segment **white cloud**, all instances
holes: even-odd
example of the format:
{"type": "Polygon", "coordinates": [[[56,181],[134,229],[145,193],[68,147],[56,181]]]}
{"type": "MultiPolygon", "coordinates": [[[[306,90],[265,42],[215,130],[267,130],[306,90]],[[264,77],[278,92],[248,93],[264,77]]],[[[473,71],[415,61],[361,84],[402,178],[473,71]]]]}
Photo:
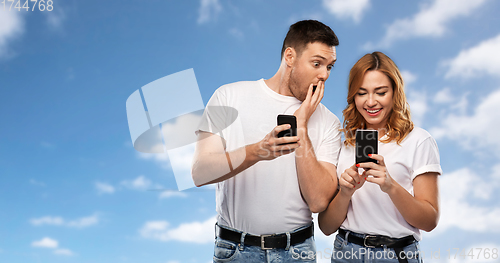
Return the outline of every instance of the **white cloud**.
{"type": "Polygon", "coordinates": [[[65,9],[59,5],[51,11],[49,12],[42,12],[46,15],[47,23],[50,29],[57,31],[61,30],[63,25],[63,23],[67,16],[66,13],[65,9]]]}
{"type": "Polygon", "coordinates": [[[433,101],[438,104],[446,104],[451,102],[454,101],[454,97],[451,93],[449,88],[445,88],[441,90],[434,96],[434,97],[433,101]]]}
{"type": "Polygon", "coordinates": [[[73,256],[73,252],[71,250],[62,248],[60,249],[55,249],[53,253],[57,255],[73,256]]]}
{"type": "Polygon", "coordinates": [[[66,220],[61,217],[46,216],[39,218],[35,218],[30,220],[30,223],[35,226],[49,225],[56,226],[63,226],[77,228],[83,228],[94,225],[99,223],[99,218],[97,214],[94,214],[94,215],[73,220],[69,221],[66,220]]]}
{"type": "Polygon", "coordinates": [[[407,70],[402,70],[401,72],[405,85],[406,86],[407,86],[414,83],[418,78],[418,76],[411,72],[407,70]]]}
{"type": "Polygon", "coordinates": [[[362,16],[367,10],[370,6],[370,0],[351,0],[347,1],[343,0],[323,0],[323,5],[327,10],[327,11],[335,16],[340,19],[352,19],[355,23],[359,23],[362,19],[362,16]]]}
{"type": "Polygon", "coordinates": [[[229,30],[229,34],[233,36],[234,37],[239,40],[243,40],[244,38],[244,34],[240,29],[236,28],[232,28],[229,30]]]}
{"type": "Polygon", "coordinates": [[[218,0],[201,0],[200,3],[199,13],[198,20],[197,19],[198,24],[203,24],[208,22],[216,17],[222,10],[222,8],[218,0]]]}
{"type": "Polygon", "coordinates": [[[35,219],[32,219],[30,220],[31,224],[35,226],[46,225],[57,225],[55,226],[63,225],[64,223],[64,219],[60,217],[56,217],[46,216],[44,217],[39,218],[35,219]]]}
{"type": "Polygon", "coordinates": [[[150,221],[145,223],[143,227],[139,231],[140,235],[145,238],[167,242],[165,241],[177,241],[202,244],[209,243],[214,241],[214,225],[216,222],[216,217],[214,216],[202,222],[181,223],[177,228],[170,228],[168,221],[150,221]]]}
{"type": "Polygon", "coordinates": [[[46,184],[42,182],[40,182],[34,179],[30,179],[30,184],[36,185],[44,187],[46,186],[46,184]]]}
{"type": "Polygon", "coordinates": [[[162,188],[162,186],[157,184],[153,184],[151,180],[147,179],[144,175],[141,175],[135,179],[130,181],[128,180],[122,181],[121,184],[130,189],[134,190],[138,190],[142,191],[149,190],[153,188],[162,188]]]}
{"type": "Polygon", "coordinates": [[[138,190],[147,190],[151,185],[151,181],[144,176],[142,175],[131,181],[122,181],[122,185],[124,185],[130,188],[138,190]]]}
{"type": "Polygon", "coordinates": [[[44,148],[48,149],[52,149],[56,148],[56,145],[55,144],[44,141],[43,141],[39,144],[44,148]]]}
{"type": "Polygon", "coordinates": [[[451,91],[450,87],[446,87],[436,93],[433,97],[433,102],[438,105],[444,106],[448,106],[448,109],[446,109],[442,112],[450,111],[459,114],[463,115],[467,112],[468,106],[468,97],[470,93],[468,92],[461,94],[461,97],[456,97],[451,91]]]}
{"type": "Polygon", "coordinates": [[[115,192],[115,188],[111,185],[106,183],[100,182],[96,182],[95,185],[96,188],[100,195],[101,194],[111,194],[115,192]]]}
{"type": "MultiPolygon", "coordinates": [[[[429,130],[437,140],[444,138],[455,141],[467,149],[481,149],[485,148],[494,151],[500,146],[500,136],[498,136],[498,130],[500,130],[500,112],[497,108],[500,103],[500,88],[490,94],[476,107],[471,115],[464,114],[464,111],[454,111],[441,118],[440,125],[429,130]]],[[[464,103],[467,104],[466,100],[464,103]]]]}
{"type": "Polygon", "coordinates": [[[173,190],[172,191],[168,190],[170,191],[163,191],[159,196],[160,199],[166,199],[172,197],[187,197],[187,194],[182,192],[173,190]]]}
{"type": "MultiPolygon", "coordinates": [[[[140,159],[151,160],[155,161],[160,167],[166,170],[172,169],[171,168],[169,160],[169,157],[167,152],[163,153],[146,153],[138,152],[137,150],[137,155],[140,159]]],[[[163,148],[163,145],[160,145],[161,148],[163,148]]]]}
{"type": "Polygon", "coordinates": [[[0,58],[6,57],[10,55],[9,48],[9,42],[17,38],[24,33],[24,26],[25,22],[22,14],[23,12],[14,11],[10,11],[6,9],[1,8],[0,11],[0,58]]]}
{"type": "MultiPolygon", "coordinates": [[[[435,0],[431,3],[422,5],[420,11],[411,18],[398,19],[388,26],[385,35],[379,43],[378,46],[388,48],[396,41],[418,37],[438,37],[446,33],[448,24],[453,20],[458,18],[467,16],[486,2],[486,0],[463,0],[459,1],[455,0],[435,0]]],[[[365,46],[371,49],[374,48],[370,43],[365,46]]]]}
{"type": "Polygon", "coordinates": [[[195,147],[196,143],[192,143],[192,144],[170,150],[168,153],[170,157],[170,161],[172,169],[173,170],[177,185],[179,190],[184,190],[195,186],[192,178],[191,169],[192,164],[195,152],[195,147]]]}
{"type": "Polygon", "coordinates": [[[157,152],[161,152],[167,149],[167,152],[163,153],[147,153],[137,152],[139,159],[153,160],[163,168],[163,169],[170,170],[172,169],[171,164],[175,163],[171,159],[172,157],[169,152],[194,143],[197,141],[197,137],[195,133],[197,127],[201,120],[202,115],[193,114],[185,114],[176,118],[173,120],[168,122],[162,123],[161,133],[158,133],[158,138],[162,138],[162,134],[165,142],[165,146],[161,143],[152,147],[155,149],[162,149],[157,152]]]}
{"type": "Polygon", "coordinates": [[[72,227],[79,228],[83,228],[97,224],[99,222],[99,218],[97,215],[93,215],[91,216],[85,217],[74,220],[67,222],[67,226],[72,227]]]}
{"type": "Polygon", "coordinates": [[[411,85],[417,81],[418,77],[417,75],[407,70],[402,70],[401,72],[405,85],[405,91],[409,105],[410,105],[411,117],[412,121],[418,126],[423,126],[424,117],[428,109],[428,105],[427,96],[425,92],[415,89],[411,85]]]}
{"type": "Polygon", "coordinates": [[[198,126],[202,119],[201,111],[197,111],[200,113],[199,115],[194,113],[189,114],[185,114],[174,119],[174,120],[162,123],[162,131],[166,149],[169,150],[188,145],[197,141],[197,136],[195,132],[198,130],[198,126]]]}
{"type": "Polygon", "coordinates": [[[142,175],[132,180],[125,180],[121,182],[121,185],[129,189],[139,191],[162,191],[159,196],[159,199],[163,199],[171,197],[186,197],[187,194],[179,192],[175,190],[165,189],[161,184],[155,183],[150,180],[143,175],[142,175]]]}
{"type": "Polygon", "coordinates": [[[31,246],[32,245],[34,247],[53,248],[57,248],[58,246],[58,241],[50,238],[49,237],[45,237],[41,239],[42,240],[32,242],[31,246]]]}
{"type": "MultiPolygon", "coordinates": [[[[500,206],[493,206],[477,205],[475,201],[487,201],[492,199],[495,192],[499,190],[500,184],[488,176],[484,176],[486,173],[479,175],[471,169],[467,168],[463,168],[452,172],[443,174],[440,179],[440,198],[441,202],[440,206],[441,212],[441,216],[440,221],[436,229],[426,235],[433,236],[442,233],[451,228],[458,228],[466,231],[487,233],[496,232],[500,232],[500,206]]],[[[498,175],[498,171],[493,169],[493,173],[498,175]]]]}
{"type": "MultiPolygon", "coordinates": [[[[157,154],[137,152],[139,158],[144,159],[152,160],[164,169],[173,171],[177,182],[178,189],[182,190],[193,187],[194,185],[191,175],[191,166],[194,154],[197,137],[195,133],[197,127],[201,120],[202,115],[193,113],[183,115],[171,121],[163,123],[161,129],[165,143],[166,153],[157,154]]],[[[155,146],[156,147],[163,147],[163,145],[155,146]]]]}
{"type": "Polygon", "coordinates": [[[454,58],[443,62],[442,64],[448,68],[447,72],[445,76],[447,78],[457,77],[462,78],[469,78],[481,76],[484,74],[488,74],[496,77],[500,76],[500,52],[497,51],[500,49],[500,34],[495,37],[484,41],[473,47],[462,51],[454,58]]]}
{"type": "Polygon", "coordinates": [[[425,115],[428,111],[427,96],[425,92],[421,92],[411,91],[407,93],[408,95],[408,102],[410,106],[411,118],[415,125],[421,127],[422,127],[424,123],[424,119],[425,115]]]}
{"type": "Polygon", "coordinates": [[[35,247],[48,248],[53,249],[53,253],[57,255],[73,256],[73,253],[71,250],[63,248],[58,248],[60,243],[56,240],[52,239],[48,237],[45,237],[41,239],[42,240],[32,242],[31,246],[35,247]]]}

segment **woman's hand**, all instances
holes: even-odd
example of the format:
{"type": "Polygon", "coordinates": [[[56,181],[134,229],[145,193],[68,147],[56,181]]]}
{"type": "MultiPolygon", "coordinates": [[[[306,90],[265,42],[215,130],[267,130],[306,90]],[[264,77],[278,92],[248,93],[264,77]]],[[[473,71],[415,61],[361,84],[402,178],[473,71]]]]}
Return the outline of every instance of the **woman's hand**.
{"type": "Polygon", "coordinates": [[[294,112],[295,117],[296,115],[298,128],[307,128],[307,124],[311,116],[314,112],[321,101],[323,97],[324,93],[324,81],[319,81],[316,88],[315,92],[313,92],[313,84],[310,85],[305,99],[302,103],[300,107],[294,112]]]}
{"type": "Polygon", "coordinates": [[[388,193],[394,188],[394,184],[395,182],[389,174],[385,165],[383,156],[375,154],[370,154],[369,157],[378,161],[378,165],[372,162],[360,163],[358,167],[366,169],[361,176],[365,178],[366,181],[373,183],[378,184],[383,192],[388,193]]]}
{"type": "Polygon", "coordinates": [[[359,175],[358,170],[356,166],[356,164],[354,164],[354,165],[344,171],[341,175],[339,179],[340,191],[340,193],[350,197],[354,194],[355,190],[359,189],[363,184],[364,184],[365,180],[364,176],[359,175]]]}

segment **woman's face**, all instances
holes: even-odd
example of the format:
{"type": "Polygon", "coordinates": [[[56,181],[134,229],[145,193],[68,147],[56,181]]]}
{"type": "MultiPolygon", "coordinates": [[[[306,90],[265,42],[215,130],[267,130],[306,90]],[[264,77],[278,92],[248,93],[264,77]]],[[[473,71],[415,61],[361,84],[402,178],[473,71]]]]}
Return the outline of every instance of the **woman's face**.
{"type": "Polygon", "coordinates": [[[364,118],[368,129],[379,129],[386,128],[387,121],[393,109],[393,88],[390,79],[383,73],[377,70],[370,70],[365,73],[363,81],[358,92],[354,97],[355,104],[357,109],[364,118]]]}

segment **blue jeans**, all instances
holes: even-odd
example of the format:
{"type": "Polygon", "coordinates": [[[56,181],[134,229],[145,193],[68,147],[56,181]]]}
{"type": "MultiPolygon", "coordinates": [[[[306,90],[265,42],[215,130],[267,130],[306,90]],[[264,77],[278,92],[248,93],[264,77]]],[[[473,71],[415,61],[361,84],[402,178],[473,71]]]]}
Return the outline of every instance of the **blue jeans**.
{"type": "MultiPolygon", "coordinates": [[[[391,248],[370,248],[347,242],[344,238],[337,234],[335,241],[331,261],[333,263],[397,263],[399,262],[396,256],[396,252],[391,248]]],[[[418,242],[415,242],[403,248],[404,252],[404,255],[409,263],[422,263],[422,259],[420,253],[419,254],[418,242]]],[[[354,235],[359,237],[363,237],[363,235],[348,231],[348,235],[354,235]]]]}
{"type": "MultiPolygon", "coordinates": [[[[270,263],[293,262],[316,262],[316,248],[313,235],[309,238],[300,244],[291,245],[287,248],[263,250],[260,246],[254,246],[244,245],[243,242],[234,242],[222,239],[217,237],[215,241],[213,261],[214,263],[223,262],[264,262],[270,263]]],[[[307,225],[290,232],[292,233],[308,227],[307,225]]],[[[224,226],[219,226],[241,233],[243,232],[224,226]]]]}

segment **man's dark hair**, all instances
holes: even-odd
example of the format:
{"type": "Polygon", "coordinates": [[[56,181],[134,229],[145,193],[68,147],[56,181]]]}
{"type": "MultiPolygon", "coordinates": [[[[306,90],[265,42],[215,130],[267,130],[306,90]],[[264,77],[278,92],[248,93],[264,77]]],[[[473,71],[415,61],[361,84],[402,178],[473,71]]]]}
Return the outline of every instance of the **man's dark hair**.
{"type": "Polygon", "coordinates": [[[284,40],[282,49],[281,54],[282,59],[286,48],[290,47],[294,48],[298,56],[299,56],[308,43],[320,42],[329,46],[338,46],[339,44],[338,38],[330,27],[318,21],[314,20],[304,20],[295,23],[291,25],[287,34],[284,40]]]}

